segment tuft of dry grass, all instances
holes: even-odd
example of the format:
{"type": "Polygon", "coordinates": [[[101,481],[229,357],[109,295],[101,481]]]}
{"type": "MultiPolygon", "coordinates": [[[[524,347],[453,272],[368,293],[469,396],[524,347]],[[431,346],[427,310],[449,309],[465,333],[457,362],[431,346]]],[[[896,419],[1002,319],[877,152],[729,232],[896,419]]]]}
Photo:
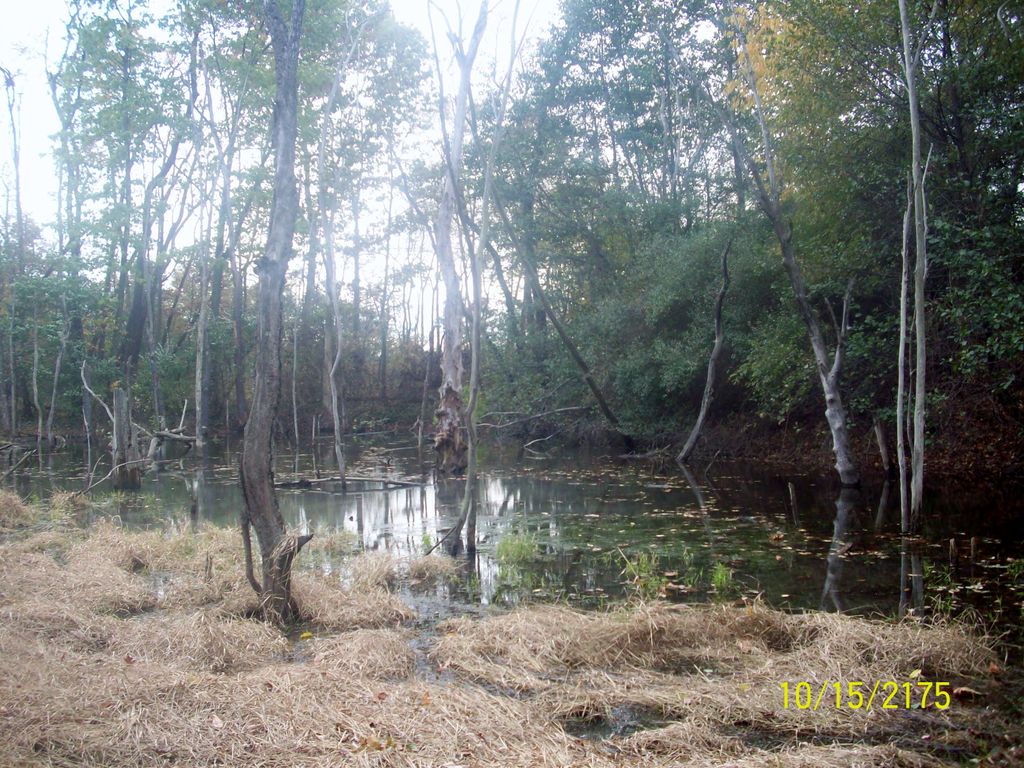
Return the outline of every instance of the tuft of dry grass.
{"type": "Polygon", "coordinates": [[[326,670],[372,680],[396,680],[408,678],[412,674],[415,663],[415,654],[410,645],[413,636],[411,632],[393,629],[361,629],[311,641],[312,662],[316,667],[326,670]]]}
{"type": "Polygon", "coordinates": [[[24,502],[16,493],[0,488],[0,530],[8,530],[26,527],[32,525],[38,521],[40,512],[24,502]]]}
{"type": "Polygon", "coordinates": [[[275,629],[265,624],[222,614],[214,610],[200,610],[190,614],[178,612],[156,616],[144,616],[132,621],[119,621],[107,644],[109,652],[120,655],[131,663],[148,662],[170,665],[186,670],[218,673],[222,674],[252,669],[280,660],[288,650],[287,640],[275,629]]]}
{"type": "Polygon", "coordinates": [[[306,573],[295,573],[293,580],[293,592],[299,605],[303,620],[323,630],[343,631],[348,629],[394,627],[414,617],[414,613],[396,597],[383,589],[347,587],[341,584],[338,579],[306,573]]]}
{"type": "Polygon", "coordinates": [[[51,515],[60,518],[69,518],[74,517],[89,509],[91,505],[90,499],[85,494],[69,491],[55,491],[51,496],[48,502],[48,507],[51,515]]]}
{"type": "MultiPolygon", "coordinates": [[[[678,606],[656,603],[598,613],[582,613],[563,607],[534,607],[483,621],[456,619],[442,625],[443,634],[431,653],[438,666],[482,684],[529,697],[555,721],[611,721],[622,707],[647,712],[660,719],[678,722],[634,739],[632,746],[678,757],[677,737],[716,753],[736,748],[735,732],[749,730],[758,742],[791,743],[802,733],[825,733],[831,738],[884,743],[903,734],[908,727],[904,711],[838,709],[828,706],[812,711],[783,707],[779,683],[807,681],[816,689],[828,681],[870,681],[905,681],[915,679],[954,681],[983,677],[993,654],[985,641],[958,627],[884,622],[826,614],[788,615],[762,607],[678,606]]],[[[932,708],[912,728],[921,729],[924,722],[949,739],[946,715],[932,708]]],[[[974,712],[960,730],[982,727],[982,719],[974,712]]]]}
{"type": "Polygon", "coordinates": [[[353,589],[359,590],[378,589],[390,589],[399,581],[399,560],[388,552],[365,552],[353,557],[348,564],[348,573],[353,589]]]}
{"type": "Polygon", "coordinates": [[[411,559],[408,566],[408,574],[411,584],[416,585],[422,584],[427,585],[442,582],[447,582],[455,580],[458,574],[458,563],[451,557],[441,554],[432,554],[411,559]]]}

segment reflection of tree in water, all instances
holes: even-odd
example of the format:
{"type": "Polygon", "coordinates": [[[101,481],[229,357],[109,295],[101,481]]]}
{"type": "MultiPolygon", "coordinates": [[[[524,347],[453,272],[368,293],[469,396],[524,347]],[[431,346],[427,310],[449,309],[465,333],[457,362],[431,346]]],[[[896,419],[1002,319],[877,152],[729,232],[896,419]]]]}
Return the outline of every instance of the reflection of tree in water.
{"type": "Polygon", "coordinates": [[[841,584],[844,567],[844,556],[851,548],[853,544],[852,528],[856,520],[856,507],[862,498],[858,488],[843,486],[840,490],[836,503],[836,515],[834,519],[833,536],[826,562],[826,577],[819,607],[822,611],[826,610],[829,600],[838,612],[843,612],[841,584]]]}
{"type": "Polygon", "coordinates": [[[906,536],[902,536],[900,548],[900,581],[898,614],[900,618],[910,615],[920,615],[924,608],[924,595],[922,545],[922,541],[906,536]]]}

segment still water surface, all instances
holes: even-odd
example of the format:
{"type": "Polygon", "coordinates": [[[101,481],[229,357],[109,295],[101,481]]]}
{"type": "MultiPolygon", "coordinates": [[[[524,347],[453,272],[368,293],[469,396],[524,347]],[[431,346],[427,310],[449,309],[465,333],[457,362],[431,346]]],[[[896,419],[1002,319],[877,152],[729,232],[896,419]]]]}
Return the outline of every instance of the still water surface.
{"type": "MultiPolygon", "coordinates": [[[[446,589],[446,596],[465,603],[510,606],[529,599],[563,599],[577,605],[599,605],[639,586],[660,588],[670,600],[735,600],[760,596],[775,607],[893,615],[903,606],[949,601],[983,607],[995,601],[1017,603],[1003,614],[1021,624],[1020,502],[943,495],[930,503],[924,540],[910,543],[900,538],[898,490],[878,484],[840,495],[832,479],[782,473],[755,466],[717,463],[689,478],[679,468],[580,453],[522,458],[494,447],[483,451],[477,492],[479,548],[460,583],[446,589]],[[901,572],[916,589],[900,590],[901,572]]],[[[414,447],[401,443],[350,445],[349,475],[404,482],[399,486],[366,480],[352,481],[344,494],[335,482],[279,491],[280,506],[290,529],[306,532],[348,531],[359,549],[387,551],[403,557],[419,555],[442,536],[458,516],[464,481],[437,481],[420,469],[414,447]]],[[[190,523],[235,526],[242,499],[237,482],[237,446],[225,446],[205,469],[189,458],[165,473],[147,476],[141,493],[112,495],[101,486],[93,492],[97,516],[117,516],[130,527],[179,526],[190,523]]],[[[86,459],[69,451],[18,471],[14,479],[21,494],[44,498],[57,489],[79,489],[87,483],[86,459]]],[[[312,452],[277,457],[277,480],[336,475],[327,442],[312,452]]],[[[299,566],[328,570],[335,564],[303,554],[299,566]]]]}

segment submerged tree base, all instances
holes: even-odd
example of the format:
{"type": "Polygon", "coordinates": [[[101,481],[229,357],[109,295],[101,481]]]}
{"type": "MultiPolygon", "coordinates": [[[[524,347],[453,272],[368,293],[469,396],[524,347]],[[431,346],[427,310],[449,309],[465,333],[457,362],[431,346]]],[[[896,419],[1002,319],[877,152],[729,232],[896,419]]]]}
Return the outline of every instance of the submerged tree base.
{"type": "MultiPolygon", "coordinates": [[[[615,766],[920,766],[962,762],[1000,749],[1009,761],[1022,738],[1020,721],[994,707],[1001,690],[990,645],[962,627],[883,622],[825,614],[789,615],[755,605],[690,607],[651,603],[588,614],[559,606],[540,606],[483,619],[462,618],[425,628],[388,588],[395,575],[395,561],[378,554],[358,556],[351,564],[348,583],[296,571],[295,590],[305,622],[290,638],[264,623],[244,618],[254,607],[234,531],[130,533],[104,523],[87,533],[53,530],[7,540],[0,548],[0,763],[11,765],[167,765],[615,766]],[[781,684],[840,682],[942,681],[959,690],[948,708],[836,708],[832,693],[816,710],[783,703],[781,684]],[[635,713],[632,728],[580,729],[579,724],[611,724],[623,712],[635,713]]],[[[432,556],[410,566],[406,577],[417,582],[451,570],[447,560],[432,556]]],[[[327,536],[314,539],[304,557],[337,544],[327,536]]]]}

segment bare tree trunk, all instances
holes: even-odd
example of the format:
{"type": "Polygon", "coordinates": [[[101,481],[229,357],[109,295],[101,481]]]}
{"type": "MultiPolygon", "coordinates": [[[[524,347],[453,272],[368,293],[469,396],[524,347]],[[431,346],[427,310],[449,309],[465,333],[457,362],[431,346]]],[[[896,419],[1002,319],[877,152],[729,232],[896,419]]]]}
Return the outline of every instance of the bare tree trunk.
{"type": "Polygon", "coordinates": [[[881,460],[883,471],[888,479],[891,475],[892,467],[888,450],[887,441],[884,424],[879,416],[875,415],[873,422],[873,429],[881,460]]]}
{"type": "Polygon", "coordinates": [[[922,522],[926,377],[927,354],[926,349],[925,285],[927,263],[927,215],[925,195],[925,167],[922,160],[922,136],[916,80],[916,71],[919,64],[922,47],[920,41],[917,50],[913,50],[906,0],[898,0],[900,14],[903,49],[903,63],[910,114],[912,141],[912,167],[915,234],[914,307],[915,342],[915,379],[913,425],[913,437],[911,447],[911,486],[910,525],[913,532],[919,530],[922,522]]]}
{"type": "MultiPolygon", "coordinates": [[[[496,154],[502,140],[505,115],[516,57],[516,25],[520,3],[516,0],[513,12],[510,47],[510,58],[503,85],[493,137],[488,152],[485,169],[480,218],[479,241],[475,249],[470,241],[469,254],[473,297],[472,312],[470,394],[467,410],[468,434],[468,458],[465,489],[459,521],[451,534],[458,544],[463,520],[466,525],[467,551],[475,553],[477,536],[476,530],[477,514],[476,496],[477,476],[477,420],[476,411],[479,395],[480,359],[482,312],[482,272],[481,257],[490,247],[490,208],[496,154]]],[[[482,1],[480,13],[482,18],[486,13],[486,0],[482,1]]]]}
{"type": "Polygon", "coordinates": [[[329,378],[334,449],[339,476],[344,486],[346,470],[343,439],[344,427],[340,401],[343,396],[339,380],[341,372],[343,323],[335,271],[333,239],[333,217],[330,212],[325,211],[324,220],[324,256],[326,276],[334,323],[335,349],[329,372],[329,378]]]}
{"type": "Polygon", "coordinates": [[[196,331],[195,372],[194,388],[195,402],[195,446],[198,456],[202,459],[207,458],[207,444],[206,437],[209,421],[209,394],[208,390],[209,376],[208,332],[210,309],[210,276],[209,261],[210,239],[212,224],[212,205],[211,203],[204,241],[199,248],[200,274],[199,292],[200,296],[200,307],[196,331]]]}
{"type": "Polygon", "coordinates": [[[896,413],[897,459],[900,489],[901,532],[905,535],[910,533],[910,510],[907,479],[906,422],[906,366],[908,339],[908,310],[909,256],[911,221],[913,199],[912,182],[908,177],[906,207],[903,220],[901,263],[899,344],[898,348],[896,413]]]}
{"type": "Polygon", "coordinates": [[[60,344],[54,366],[53,381],[49,409],[46,422],[46,440],[48,448],[52,449],[54,445],[53,424],[55,413],[55,407],[63,358],[66,348],[70,333],[70,324],[67,309],[66,298],[62,296],[63,318],[63,325],[59,340],[60,344]]]}
{"type": "Polygon", "coordinates": [[[244,504],[241,516],[242,539],[245,550],[247,578],[260,595],[264,614],[273,621],[282,622],[293,620],[299,613],[291,592],[291,568],[294,558],[310,537],[289,536],[279,508],[273,482],[272,459],[272,436],[279,405],[281,370],[282,319],[282,296],[298,210],[298,193],[294,171],[297,128],[297,65],[305,0],[294,0],[290,23],[284,21],[277,0],[265,0],[264,4],[275,60],[275,95],[273,125],[273,146],[275,157],[274,189],[267,245],[259,267],[258,320],[254,394],[244,433],[240,478],[244,504]],[[256,581],[252,561],[250,527],[255,529],[262,560],[262,582],[256,581]]]}
{"type": "Polygon", "coordinates": [[[731,236],[721,255],[722,284],[716,300],[714,313],[715,339],[712,351],[709,358],[706,383],[697,419],[683,448],[677,456],[677,461],[681,464],[687,463],[698,441],[709,409],[714,396],[716,371],[718,360],[724,346],[724,330],[722,316],[724,301],[729,286],[728,257],[732,242],[731,236]]]}
{"type": "MultiPolygon", "coordinates": [[[[445,147],[446,175],[434,228],[434,240],[440,269],[445,286],[444,332],[442,337],[441,384],[439,390],[439,402],[435,417],[435,447],[438,471],[446,475],[455,474],[466,468],[468,462],[462,396],[462,328],[463,306],[460,281],[455,266],[452,230],[461,184],[464,130],[470,93],[472,68],[487,22],[487,4],[486,0],[481,5],[468,48],[464,50],[458,40],[456,54],[460,70],[460,84],[456,99],[450,139],[445,131],[445,147]]],[[[446,123],[443,81],[438,60],[438,75],[441,86],[439,108],[443,130],[446,123]]],[[[439,56],[435,38],[434,45],[435,60],[439,56]]]]}
{"type": "Polygon", "coordinates": [[[16,374],[15,363],[14,340],[14,320],[16,304],[13,289],[10,292],[10,306],[8,318],[8,359],[10,374],[10,417],[11,431],[12,435],[17,434],[18,427],[17,412],[16,374]]]}
{"type": "MultiPolygon", "coordinates": [[[[387,395],[388,335],[390,321],[390,308],[388,283],[390,267],[391,236],[393,201],[393,183],[390,183],[387,216],[383,282],[381,290],[380,322],[381,326],[380,345],[380,356],[378,368],[378,393],[379,399],[382,403],[386,401],[387,395]]],[[[389,181],[393,181],[390,166],[389,168],[389,181]]]]}
{"type": "Polygon", "coordinates": [[[38,331],[38,320],[34,315],[32,336],[33,348],[32,385],[32,389],[33,407],[36,412],[37,422],[36,438],[37,448],[37,454],[41,456],[41,446],[43,434],[43,415],[39,395],[38,380],[39,358],[38,331]]]}
{"type": "MultiPolygon", "coordinates": [[[[325,271],[326,291],[333,319],[334,355],[330,362],[328,382],[330,393],[330,411],[332,416],[334,451],[340,479],[344,487],[346,470],[343,439],[343,420],[339,400],[342,393],[339,384],[343,344],[343,322],[337,277],[333,234],[334,218],[334,209],[328,172],[327,157],[333,129],[332,113],[339,93],[341,82],[359,38],[357,34],[346,58],[338,64],[332,86],[323,110],[317,160],[319,221],[323,231],[323,256],[325,271]]],[[[353,330],[357,346],[359,329],[358,318],[358,254],[354,289],[356,296],[356,316],[353,330]]],[[[358,212],[358,201],[353,201],[353,212],[356,217],[355,234],[355,251],[359,250],[358,212]]],[[[325,369],[328,361],[328,332],[325,325],[325,369]]]]}
{"type": "MultiPolygon", "coordinates": [[[[535,255],[532,240],[532,233],[528,233],[524,238],[516,237],[514,228],[507,212],[498,199],[495,206],[506,232],[520,256],[520,261],[526,274],[528,288],[536,299],[540,301],[542,309],[541,317],[545,316],[550,320],[567,351],[581,373],[583,380],[591,391],[602,413],[613,428],[618,429],[619,423],[585,360],[573,341],[563,323],[550,303],[546,294],[542,289],[535,263],[535,255]]],[[[528,307],[524,301],[524,311],[528,307]]]]}
{"type": "Polygon", "coordinates": [[[15,208],[17,241],[16,252],[16,268],[19,275],[22,270],[24,261],[25,231],[21,197],[20,156],[20,138],[18,129],[20,113],[20,108],[16,108],[17,102],[17,95],[14,77],[10,71],[0,66],[0,73],[4,78],[7,95],[9,120],[11,129],[12,149],[12,157],[15,179],[15,208]]]}
{"type": "MultiPolygon", "coordinates": [[[[323,324],[323,334],[321,380],[321,408],[328,413],[332,413],[331,396],[330,373],[334,358],[333,347],[333,309],[332,312],[332,319],[329,323],[326,317],[323,324]]],[[[325,293],[329,306],[331,306],[329,293],[325,293]]]]}
{"type": "Polygon", "coordinates": [[[244,319],[245,301],[245,295],[244,276],[239,262],[240,258],[236,251],[232,251],[230,260],[233,282],[232,305],[234,382],[236,409],[236,423],[242,428],[247,422],[249,411],[245,383],[245,362],[247,355],[245,339],[245,323],[244,319]]]}
{"type": "Polygon", "coordinates": [[[299,327],[297,324],[293,329],[293,336],[291,389],[294,445],[297,452],[300,439],[299,434],[298,400],[297,393],[298,342],[299,327]]]}

